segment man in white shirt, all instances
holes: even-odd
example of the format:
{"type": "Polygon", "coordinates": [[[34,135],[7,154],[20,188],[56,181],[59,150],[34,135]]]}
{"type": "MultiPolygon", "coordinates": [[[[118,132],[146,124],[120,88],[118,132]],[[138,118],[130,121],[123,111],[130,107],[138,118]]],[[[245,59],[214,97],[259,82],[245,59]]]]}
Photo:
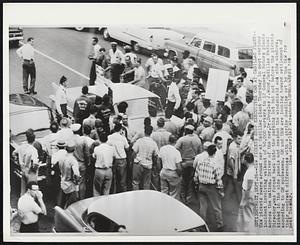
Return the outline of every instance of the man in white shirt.
{"type": "Polygon", "coordinates": [[[227,150],[228,146],[231,142],[228,141],[232,141],[232,136],[227,132],[223,129],[223,122],[220,120],[216,120],[215,122],[215,126],[216,132],[213,137],[212,141],[215,142],[216,137],[218,137],[218,136],[222,138],[222,144],[223,142],[222,149],[221,147],[224,156],[224,158],[227,153],[227,150]]]}
{"type": "Polygon", "coordinates": [[[21,186],[21,195],[25,194],[26,188],[26,180],[24,176],[27,174],[32,164],[38,164],[39,160],[38,159],[38,153],[37,149],[33,146],[33,142],[35,141],[35,135],[31,133],[27,130],[26,133],[27,143],[24,143],[14,150],[12,154],[16,161],[18,159],[21,169],[22,173],[21,186]]]}
{"type": "Polygon", "coordinates": [[[167,93],[167,99],[166,110],[172,111],[173,112],[172,114],[179,109],[179,108],[181,104],[181,98],[179,93],[179,89],[174,80],[172,79],[173,80],[168,80],[167,93]]]}
{"type": "Polygon", "coordinates": [[[109,51],[110,60],[111,66],[111,79],[113,83],[119,83],[120,81],[120,76],[124,69],[124,65],[125,61],[124,54],[118,49],[117,48],[117,43],[115,42],[111,42],[111,48],[109,51]]]}
{"type": "Polygon", "coordinates": [[[57,133],[57,140],[59,139],[65,142],[67,142],[72,139],[73,135],[74,135],[72,129],[70,128],[71,122],[68,118],[64,117],[63,117],[60,122],[61,131],[60,129],[57,133]]]}
{"type": "Polygon", "coordinates": [[[93,196],[108,195],[111,187],[113,174],[112,171],[112,166],[114,158],[116,155],[115,148],[107,143],[108,138],[107,137],[106,133],[102,132],[99,137],[101,144],[94,149],[93,157],[96,159],[95,166],[95,172],[93,184],[93,196]]]}
{"type": "Polygon", "coordinates": [[[162,147],[159,152],[159,157],[161,160],[162,164],[162,168],[160,173],[161,185],[161,192],[169,195],[173,197],[178,200],[180,200],[180,196],[181,174],[181,168],[182,170],[181,164],[182,160],[180,152],[175,148],[176,138],[174,135],[170,135],[169,138],[169,144],[162,147]]]}
{"type": "Polygon", "coordinates": [[[242,104],[246,104],[246,93],[247,89],[244,87],[243,82],[244,81],[243,77],[239,77],[238,79],[237,77],[237,98],[238,98],[244,103],[242,104]]]}
{"type": "Polygon", "coordinates": [[[33,47],[34,39],[33,37],[29,37],[26,44],[25,44],[16,51],[17,55],[22,59],[23,63],[22,68],[23,66],[23,88],[25,93],[28,94],[36,94],[35,90],[34,92],[35,87],[36,75],[36,69],[34,61],[34,49],[33,47]],[[28,90],[28,79],[30,75],[30,85],[28,90]]]}
{"type": "Polygon", "coordinates": [[[67,117],[67,103],[68,101],[66,87],[67,89],[67,78],[64,76],[62,76],[60,80],[60,85],[56,91],[56,98],[55,102],[57,111],[60,117],[67,117]]]}
{"type": "Polygon", "coordinates": [[[189,67],[187,77],[191,81],[193,80],[194,68],[198,68],[198,66],[197,66],[195,57],[191,56],[189,58],[189,67]]]}
{"type": "Polygon", "coordinates": [[[90,72],[90,77],[89,84],[91,85],[95,85],[96,77],[96,61],[100,55],[100,50],[101,46],[98,43],[98,39],[97,37],[93,37],[92,39],[92,43],[93,47],[92,52],[88,57],[92,62],[90,72]]]}
{"type": "Polygon", "coordinates": [[[38,222],[39,214],[47,215],[46,207],[43,200],[43,196],[41,191],[39,191],[38,183],[31,181],[29,182],[28,182],[26,186],[27,192],[19,198],[18,203],[18,211],[19,215],[21,218],[21,223],[20,232],[23,233],[28,233],[39,232],[39,227],[38,222]]]}
{"type": "Polygon", "coordinates": [[[94,105],[92,105],[90,109],[90,116],[87,118],[83,120],[83,122],[82,126],[84,127],[85,125],[89,125],[91,128],[91,130],[95,129],[95,126],[96,116],[98,112],[98,108],[94,105]]]}
{"type": "Polygon", "coordinates": [[[126,137],[121,134],[122,126],[120,123],[116,123],[114,129],[115,133],[112,133],[114,134],[108,136],[108,144],[109,144],[115,148],[116,154],[115,159],[113,165],[113,181],[112,192],[115,193],[123,192],[127,191],[127,158],[126,150],[130,147],[126,138],[126,137]]]}
{"type": "Polygon", "coordinates": [[[128,45],[127,44],[124,48],[125,53],[125,57],[128,56],[129,56],[132,63],[132,64],[136,64],[138,59],[136,53],[135,55],[132,51],[132,48],[128,45]]]}
{"type": "Polygon", "coordinates": [[[145,66],[147,74],[148,84],[149,82],[149,87],[151,87],[152,83],[161,79],[164,80],[163,75],[164,68],[162,59],[158,58],[158,56],[154,53],[153,53],[150,58],[146,61],[145,66]]]}
{"type": "Polygon", "coordinates": [[[217,152],[216,150],[215,159],[216,164],[221,170],[221,178],[224,174],[225,163],[225,159],[222,150],[223,144],[223,140],[220,136],[216,136],[214,140],[214,144],[216,145],[217,152]]]}

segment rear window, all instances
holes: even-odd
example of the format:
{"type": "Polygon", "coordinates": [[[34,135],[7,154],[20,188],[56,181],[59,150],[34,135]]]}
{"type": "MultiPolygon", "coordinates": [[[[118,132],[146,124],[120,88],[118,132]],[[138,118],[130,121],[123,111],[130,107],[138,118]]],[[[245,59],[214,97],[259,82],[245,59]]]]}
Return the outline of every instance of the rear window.
{"type": "Polygon", "coordinates": [[[223,57],[230,58],[230,49],[222,46],[218,46],[218,55],[225,56],[223,57]]]}
{"type": "Polygon", "coordinates": [[[200,48],[202,40],[198,38],[194,38],[191,43],[191,47],[192,46],[199,48],[200,48]]]}
{"type": "Polygon", "coordinates": [[[217,45],[211,42],[205,41],[203,48],[203,49],[213,53],[215,53],[216,46],[217,45]]]}
{"type": "Polygon", "coordinates": [[[238,52],[238,58],[241,60],[246,60],[251,59],[252,61],[253,57],[253,50],[251,49],[239,49],[238,52]]]}

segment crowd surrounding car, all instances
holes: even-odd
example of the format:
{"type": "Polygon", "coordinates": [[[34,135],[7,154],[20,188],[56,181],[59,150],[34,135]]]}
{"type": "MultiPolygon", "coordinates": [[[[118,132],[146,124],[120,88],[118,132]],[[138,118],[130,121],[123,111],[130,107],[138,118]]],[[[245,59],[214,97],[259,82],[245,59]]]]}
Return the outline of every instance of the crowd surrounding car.
{"type": "Polygon", "coordinates": [[[57,206],[55,208],[55,226],[53,230],[57,232],[126,232],[131,235],[172,234],[182,232],[208,232],[209,230],[206,224],[201,217],[188,207],[179,201],[167,195],[160,192],[148,190],[140,190],[115,194],[106,196],[95,197],[79,201],[71,205],[64,210],[57,206]]]}

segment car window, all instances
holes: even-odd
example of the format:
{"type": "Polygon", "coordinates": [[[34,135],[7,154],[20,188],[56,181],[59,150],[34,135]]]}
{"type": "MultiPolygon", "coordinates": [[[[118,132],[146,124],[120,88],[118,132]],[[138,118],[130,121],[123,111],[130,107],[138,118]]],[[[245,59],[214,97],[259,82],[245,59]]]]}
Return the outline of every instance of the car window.
{"type": "Polygon", "coordinates": [[[205,41],[204,46],[203,44],[203,49],[210,52],[215,53],[216,46],[217,45],[213,43],[208,41],[205,41]]]}
{"type": "Polygon", "coordinates": [[[96,231],[99,232],[114,232],[118,231],[118,225],[114,222],[108,218],[98,213],[90,213],[88,216],[87,220],[89,225],[96,231]]]}
{"type": "Polygon", "coordinates": [[[251,49],[239,49],[238,52],[238,57],[240,60],[253,59],[253,50],[251,49]]]}
{"type": "Polygon", "coordinates": [[[224,56],[225,57],[230,58],[230,49],[223,46],[218,46],[218,55],[224,56]]]}
{"type": "Polygon", "coordinates": [[[192,40],[191,45],[192,46],[199,48],[201,47],[201,44],[202,40],[198,38],[197,39],[196,37],[192,40]]]}

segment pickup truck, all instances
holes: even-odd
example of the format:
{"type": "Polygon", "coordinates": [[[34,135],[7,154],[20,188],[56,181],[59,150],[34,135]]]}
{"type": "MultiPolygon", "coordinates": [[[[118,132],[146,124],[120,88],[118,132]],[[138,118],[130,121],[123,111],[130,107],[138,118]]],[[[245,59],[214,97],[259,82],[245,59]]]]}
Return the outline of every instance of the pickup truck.
{"type": "Polygon", "coordinates": [[[231,79],[239,74],[239,67],[249,68],[253,68],[253,62],[252,49],[251,45],[245,44],[241,44],[233,41],[229,41],[225,38],[218,34],[213,35],[197,34],[190,41],[186,41],[185,43],[173,41],[174,40],[166,40],[165,45],[166,56],[170,58],[176,56],[177,56],[180,62],[183,52],[186,50],[190,52],[190,56],[194,56],[203,76],[207,76],[210,68],[225,70],[229,71],[231,79]]]}

